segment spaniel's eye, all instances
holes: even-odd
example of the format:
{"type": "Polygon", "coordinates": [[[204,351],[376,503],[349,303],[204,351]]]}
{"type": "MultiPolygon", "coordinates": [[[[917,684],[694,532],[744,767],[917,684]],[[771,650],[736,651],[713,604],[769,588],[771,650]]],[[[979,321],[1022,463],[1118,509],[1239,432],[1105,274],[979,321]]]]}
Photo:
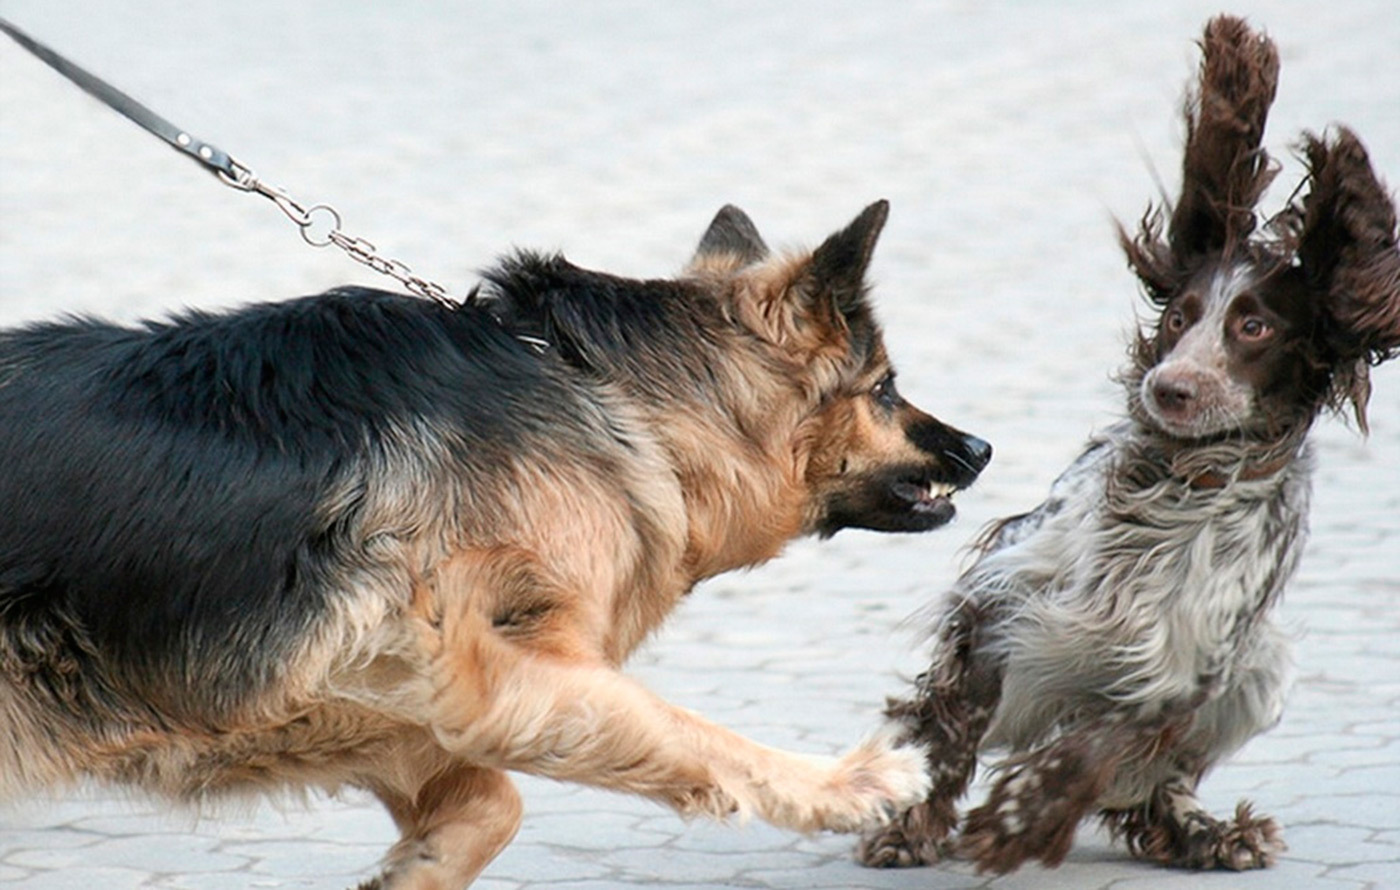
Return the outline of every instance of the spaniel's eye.
{"type": "Polygon", "coordinates": [[[1167,313],[1164,320],[1165,327],[1168,332],[1173,334],[1180,333],[1186,326],[1186,317],[1183,311],[1179,308],[1172,308],[1167,313]]]}
{"type": "Polygon", "coordinates": [[[1268,337],[1272,332],[1273,328],[1268,322],[1257,316],[1246,316],[1240,320],[1237,327],[1238,335],[1241,339],[1257,341],[1268,337]]]}

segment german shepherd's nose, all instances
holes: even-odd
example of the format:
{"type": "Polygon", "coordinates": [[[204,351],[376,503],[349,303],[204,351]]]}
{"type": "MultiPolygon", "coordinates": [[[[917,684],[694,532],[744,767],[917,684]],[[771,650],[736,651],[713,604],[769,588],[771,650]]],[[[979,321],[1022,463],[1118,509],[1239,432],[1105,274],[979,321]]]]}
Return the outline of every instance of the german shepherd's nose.
{"type": "Polygon", "coordinates": [[[955,480],[960,486],[966,486],[976,479],[991,460],[993,449],[990,443],[974,435],[961,433],[961,440],[959,449],[947,451],[947,455],[952,463],[961,468],[967,473],[967,477],[955,480]]]}
{"type": "Polygon", "coordinates": [[[993,449],[991,444],[977,436],[964,432],[922,412],[918,412],[915,420],[906,426],[906,433],[917,446],[938,463],[932,480],[961,489],[971,485],[991,460],[993,449]]]}

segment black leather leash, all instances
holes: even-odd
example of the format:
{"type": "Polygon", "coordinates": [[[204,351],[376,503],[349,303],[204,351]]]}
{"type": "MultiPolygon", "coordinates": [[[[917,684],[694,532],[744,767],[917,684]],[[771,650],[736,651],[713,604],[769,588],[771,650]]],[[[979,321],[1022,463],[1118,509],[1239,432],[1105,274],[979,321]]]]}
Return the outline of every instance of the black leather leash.
{"type": "Polygon", "coordinates": [[[371,242],[341,232],[341,215],[331,206],[324,204],[305,205],[293,199],[282,189],[262,183],[253,171],[220,149],[189,134],[135,99],[31,37],[1,17],[0,29],[31,53],[85,91],[216,175],[224,184],[241,191],[257,193],[272,200],[299,228],[303,239],[312,246],[321,247],[334,244],[356,261],[397,280],[413,293],[455,308],[458,304],[441,285],[414,274],[408,266],[398,260],[382,257],[371,242]]]}
{"type": "Polygon", "coordinates": [[[23,47],[83,90],[216,174],[236,178],[239,168],[227,153],[190,135],[129,95],[73,63],[50,48],[36,41],[1,17],[0,28],[23,47]]]}

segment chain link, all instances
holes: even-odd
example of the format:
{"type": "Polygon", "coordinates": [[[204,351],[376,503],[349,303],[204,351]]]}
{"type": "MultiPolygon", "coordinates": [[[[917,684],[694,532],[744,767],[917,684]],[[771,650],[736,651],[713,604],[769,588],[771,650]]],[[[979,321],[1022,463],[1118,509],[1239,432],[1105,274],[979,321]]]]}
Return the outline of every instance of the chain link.
{"type": "Polygon", "coordinates": [[[362,238],[346,234],[341,229],[342,221],[339,212],[328,204],[303,205],[280,188],[261,182],[251,169],[230,158],[231,173],[219,171],[217,175],[223,183],[237,190],[255,193],[268,198],[299,228],[302,238],[313,247],[336,246],[353,260],[398,281],[411,292],[449,307],[457,305],[446,289],[436,282],[413,273],[408,265],[399,260],[382,256],[374,244],[362,238]]]}

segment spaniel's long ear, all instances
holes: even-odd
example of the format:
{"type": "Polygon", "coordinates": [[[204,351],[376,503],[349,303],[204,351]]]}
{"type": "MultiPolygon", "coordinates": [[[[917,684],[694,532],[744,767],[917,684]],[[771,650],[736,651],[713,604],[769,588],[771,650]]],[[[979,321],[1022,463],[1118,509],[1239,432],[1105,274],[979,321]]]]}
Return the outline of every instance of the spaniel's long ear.
{"type": "Polygon", "coordinates": [[[1302,148],[1309,168],[1310,189],[1303,201],[1298,259],[1310,287],[1323,296],[1329,324],[1328,343],[1341,360],[1376,364],[1400,352],[1400,251],[1397,247],[1397,215],[1394,200],[1374,172],[1364,146],[1352,131],[1341,127],[1330,141],[1310,133],[1304,136],[1302,148]]]}
{"type": "Polygon", "coordinates": [[[1203,54],[1197,87],[1188,97],[1185,113],[1187,132],[1183,162],[1181,193],[1173,211],[1167,233],[1172,253],[1179,263],[1207,252],[1221,250],[1248,237],[1255,228],[1255,206],[1277,171],[1261,145],[1269,110],[1276,94],[1279,70],[1278,50],[1268,37],[1254,32],[1242,19],[1221,15],[1208,22],[1200,44],[1203,54]]]}
{"type": "Polygon", "coordinates": [[[1164,229],[1163,210],[1148,208],[1135,235],[1119,226],[1120,241],[1129,262],[1154,302],[1162,306],[1181,284],[1196,258],[1214,251],[1222,251],[1249,237],[1256,225],[1255,206],[1277,171],[1261,145],[1268,113],[1276,92],[1279,68],[1278,52],[1272,40],[1251,30],[1242,19],[1221,15],[1208,22],[1199,45],[1203,53],[1197,81],[1188,93],[1184,110],[1186,129],[1181,191],[1164,229]]]}

